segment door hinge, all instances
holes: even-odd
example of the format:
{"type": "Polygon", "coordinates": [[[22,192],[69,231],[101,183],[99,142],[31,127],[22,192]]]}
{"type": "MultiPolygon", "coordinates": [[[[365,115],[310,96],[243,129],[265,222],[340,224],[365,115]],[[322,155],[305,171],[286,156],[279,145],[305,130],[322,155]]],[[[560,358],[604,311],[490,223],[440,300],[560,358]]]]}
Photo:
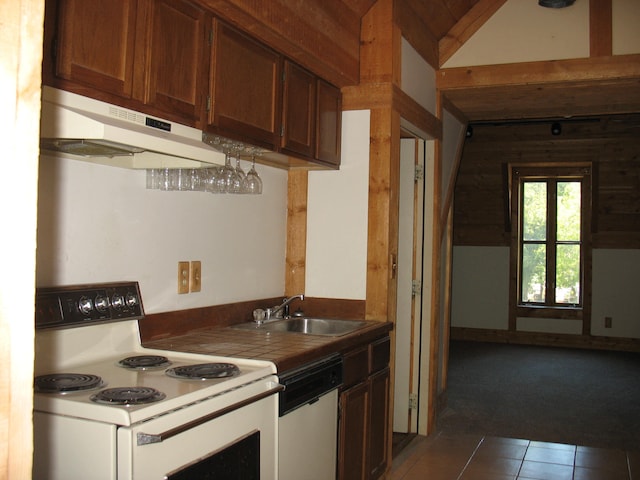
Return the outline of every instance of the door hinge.
{"type": "Polygon", "coordinates": [[[417,394],[413,393],[409,394],[409,409],[413,409],[411,410],[417,409],[418,405],[418,398],[417,394]]]}
{"type": "Polygon", "coordinates": [[[209,33],[209,37],[208,42],[209,42],[209,46],[211,46],[213,45],[214,29],[212,28],[209,33]]]}
{"type": "Polygon", "coordinates": [[[206,104],[206,110],[207,112],[211,111],[211,96],[209,95],[207,95],[206,104]]]}
{"type": "Polygon", "coordinates": [[[422,282],[419,280],[413,280],[412,283],[412,296],[414,296],[421,295],[422,291],[422,282]]]}
{"type": "Polygon", "coordinates": [[[416,163],[415,167],[414,180],[416,182],[424,179],[424,166],[416,163]]]}

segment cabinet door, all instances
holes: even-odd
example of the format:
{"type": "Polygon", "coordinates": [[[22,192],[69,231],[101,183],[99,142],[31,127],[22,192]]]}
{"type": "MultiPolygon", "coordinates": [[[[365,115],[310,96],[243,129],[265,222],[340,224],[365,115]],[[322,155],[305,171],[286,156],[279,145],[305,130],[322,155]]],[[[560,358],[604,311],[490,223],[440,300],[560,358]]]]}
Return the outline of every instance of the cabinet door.
{"type": "Polygon", "coordinates": [[[322,80],[318,80],[317,93],[317,112],[316,135],[316,158],[320,161],[335,167],[339,167],[340,163],[341,147],[341,128],[342,110],[341,93],[339,89],[322,80]]]}
{"type": "Polygon", "coordinates": [[[338,479],[343,480],[355,480],[368,478],[367,457],[367,449],[369,410],[369,382],[363,382],[343,392],[340,396],[340,429],[338,443],[338,479]]]}
{"type": "MultiPolygon", "coordinates": [[[[47,83],[83,94],[85,90],[97,90],[105,94],[102,99],[109,100],[109,94],[124,98],[130,98],[132,93],[136,14],[137,0],[61,0],[57,2],[49,2],[46,7],[55,9],[57,4],[57,18],[52,15],[57,25],[57,39],[51,39],[55,46],[51,46],[54,56],[53,75],[58,78],[51,78],[45,67],[44,78],[47,83]],[[57,82],[59,78],[70,82],[57,82]]],[[[49,24],[46,28],[50,28],[55,26],[49,24]]]]}
{"type": "Polygon", "coordinates": [[[165,117],[194,126],[201,126],[205,110],[204,100],[207,90],[206,85],[208,70],[208,38],[207,31],[211,21],[205,11],[184,0],[146,0],[151,10],[150,18],[149,39],[145,46],[146,51],[148,84],[144,86],[144,100],[146,104],[159,110],[159,114],[166,113],[165,117]]]}
{"type": "Polygon", "coordinates": [[[282,147],[283,151],[293,152],[310,158],[314,157],[315,150],[316,120],[316,77],[301,67],[289,61],[284,61],[284,89],[282,147]]]}
{"type": "Polygon", "coordinates": [[[214,43],[212,51],[210,88],[211,106],[208,121],[211,126],[210,131],[242,140],[273,150],[279,146],[282,90],[281,73],[281,57],[275,52],[231,27],[216,20],[214,24],[214,43]]]}
{"type": "Polygon", "coordinates": [[[388,460],[387,450],[387,446],[389,419],[389,392],[390,372],[389,367],[370,377],[370,419],[369,442],[369,458],[368,462],[369,466],[370,478],[375,479],[383,475],[386,469],[388,460]]]}

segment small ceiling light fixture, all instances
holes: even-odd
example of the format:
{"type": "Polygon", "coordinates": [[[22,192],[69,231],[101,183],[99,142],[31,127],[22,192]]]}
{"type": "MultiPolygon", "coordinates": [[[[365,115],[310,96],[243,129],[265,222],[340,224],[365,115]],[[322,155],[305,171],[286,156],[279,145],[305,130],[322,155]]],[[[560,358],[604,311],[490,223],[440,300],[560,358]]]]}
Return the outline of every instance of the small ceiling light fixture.
{"type": "Polygon", "coordinates": [[[551,126],[551,131],[552,135],[556,136],[561,134],[562,130],[561,124],[557,122],[554,122],[551,126]]]}
{"type": "Polygon", "coordinates": [[[575,1],[576,0],[539,0],[538,2],[540,6],[550,8],[564,8],[572,5],[575,1]]]}

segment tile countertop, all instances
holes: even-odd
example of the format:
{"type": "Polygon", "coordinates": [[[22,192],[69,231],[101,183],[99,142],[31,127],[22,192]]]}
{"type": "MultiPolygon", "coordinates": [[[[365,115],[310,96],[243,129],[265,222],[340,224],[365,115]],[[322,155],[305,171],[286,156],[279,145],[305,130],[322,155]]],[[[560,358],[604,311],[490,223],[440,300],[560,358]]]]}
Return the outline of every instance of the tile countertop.
{"type": "Polygon", "coordinates": [[[312,335],[288,332],[267,332],[235,329],[228,327],[210,327],[200,328],[183,334],[160,339],[143,341],[143,346],[149,348],[241,358],[267,360],[275,363],[279,373],[285,372],[334,353],[341,353],[368,343],[387,334],[392,328],[392,323],[386,322],[366,321],[367,325],[351,333],[337,337],[312,335]]]}

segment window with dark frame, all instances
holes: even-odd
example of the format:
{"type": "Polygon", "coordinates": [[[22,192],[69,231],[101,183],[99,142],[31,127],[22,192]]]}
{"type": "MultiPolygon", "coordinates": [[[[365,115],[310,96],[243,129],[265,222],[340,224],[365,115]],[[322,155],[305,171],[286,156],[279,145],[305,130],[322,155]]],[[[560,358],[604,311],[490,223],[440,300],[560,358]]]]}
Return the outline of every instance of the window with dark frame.
{"type": "MultiPolygon", "coordinates": [[[[518,310],[558,310],[582,310],[585,288],[585,262],[591,257],[585,253],[585,240],[588,230],[590,211],[591,167],[583,164],[565,164],[556,166],[531,164],[524,166],[510,166],[512,205],[512,219],[514,227],[512,238],[512,271],[517,272],[512,278],[512,290],[518,310]]],[[[555,316],[551,314],[542,316],[555,316]]]]}

